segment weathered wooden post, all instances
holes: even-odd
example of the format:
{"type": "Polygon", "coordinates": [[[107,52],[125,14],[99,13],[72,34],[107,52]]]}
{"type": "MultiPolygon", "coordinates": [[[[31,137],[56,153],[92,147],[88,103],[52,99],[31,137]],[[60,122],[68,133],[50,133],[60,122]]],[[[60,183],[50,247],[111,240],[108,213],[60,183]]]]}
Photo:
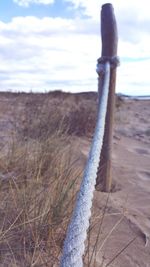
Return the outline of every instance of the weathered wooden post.
{"type": "MultiPolygon", "coordinates": [[[[101,188],[100,189],[106,192],[110,192],[112,183],[111,164],[112,145],[113,133],[113,122],[114,118],[115,100],[115,89],[116,77],[117,55],[117,50],[118,38],[116,21],[112,4],[107,3],[102,6],[101,15],[101,29],[102,45],[102,49],[101,58],[97,61],[103,62],[109,60],[112,65],[111,72],[109,89],[108,104],[106,118],[104,138],[99,167],[97,177],[97,189],[101,188]]],[[[103,77],[99,77],[99,97],[101,94],[101,87],[102,81],[100,81],[103,77]]]]}

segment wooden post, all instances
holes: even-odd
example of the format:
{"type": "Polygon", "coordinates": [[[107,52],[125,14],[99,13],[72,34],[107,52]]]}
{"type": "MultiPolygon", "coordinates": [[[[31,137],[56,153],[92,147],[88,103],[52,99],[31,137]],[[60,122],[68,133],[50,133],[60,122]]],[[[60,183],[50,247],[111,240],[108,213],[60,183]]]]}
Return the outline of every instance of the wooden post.
{"type": "MultiPolygon", "coordinates": [[[[98,190],[100,187],[100,189],[106,192],[110,192],[112,183],[111,166],[111,162],[113,131],[114,110],[115,108],[115,94],[116,72],[116,68],[112,68],[111,70],[109,90],[108,103],[105,128],[104,138],[100,161],[97,177],[97,182],[96,186],[98,190]]],[[[117,27],[113,8],[112,4],[106,4],[102,6],[101,17],[101,25],[102,47],[102,52],[101,56],[104,57],[113,57],[117,56],[117,48],[118,40],[117,27]]],[[[99,82],[99,95],[101,95],[101,82],[99,82]]],[[[100,76],[99,79],[100,81],[100,76]]]]}

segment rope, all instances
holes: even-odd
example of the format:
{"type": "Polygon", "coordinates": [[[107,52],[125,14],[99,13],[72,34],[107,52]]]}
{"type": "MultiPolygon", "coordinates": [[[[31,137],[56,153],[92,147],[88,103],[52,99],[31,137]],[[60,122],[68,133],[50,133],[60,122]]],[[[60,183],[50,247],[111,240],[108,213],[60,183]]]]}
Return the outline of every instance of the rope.
{"type": "Polygon", "coordinates": [[[107,56],[104,56],[100,57],[97,61],[96,70],[97,74],[101,77],[103,77],[105,73],[105,69],[104,67],[106,62],[109,62],[110,64],[110,68],[113,69],[120,65],[120,60],[118,56],[109,57],[107,56]]]}
{"type": "Polygon", "coordinates": [[[99,107],[97,123],[94,136],[92,143],[90,152],[88,160],[85,169],[83,179],[81,185],[80,190],[77,197],[76,204],[70,224],[68,228],[66,238],[64,244],[63,252],[61,260],[60,267],[83,267],[82,255],[83,257],[85,247],[84,243],[86,239],[87,231],[89,224],[89,219],[91,215],[92,200],[96,182],[97,171],[99,163],[100,155],[102,147],[104,133],[106,112],[110,78],[110,63],[106,62],[103,67],[105,72],[103,85],[102,90],[102,94],[99,107]]]}
{"type": "Polygon", "coordinates": [[[107,62],[111,63],[110,64],[110,67],[113,68],[115,68],[120,65],[120,60],[118,56],[109,57],[107,56],[104,56],[100,57],[97,61],[97,68],[98,66],[98,65],[105,64],[107,62]]]}

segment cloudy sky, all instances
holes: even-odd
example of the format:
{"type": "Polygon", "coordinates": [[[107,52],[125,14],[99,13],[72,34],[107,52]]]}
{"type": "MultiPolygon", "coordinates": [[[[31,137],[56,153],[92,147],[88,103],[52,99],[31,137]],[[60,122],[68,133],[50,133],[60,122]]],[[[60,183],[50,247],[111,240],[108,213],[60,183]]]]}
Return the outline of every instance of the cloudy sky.
{"type": "MultiPolygon", "coordinates": [[[[5,90],[30,91],[47,91],[57,89],[74,92],[85,91],[97,91],[97,86],[96,61],[101,54],[100,25],[100,17],[99,15],[101,6],[108,1],[94,0],[0,0],[0,91],[5,90]]],[[[108,2],[113,4],[118,25],[119,37],[119,43],[118,54],[121,60],[121,65],[117,70],[118,74],[116,91],[119,92],[132,95],[143,95],[150,94],[150,27],[149,0],[113,0],[108,2]]]]}

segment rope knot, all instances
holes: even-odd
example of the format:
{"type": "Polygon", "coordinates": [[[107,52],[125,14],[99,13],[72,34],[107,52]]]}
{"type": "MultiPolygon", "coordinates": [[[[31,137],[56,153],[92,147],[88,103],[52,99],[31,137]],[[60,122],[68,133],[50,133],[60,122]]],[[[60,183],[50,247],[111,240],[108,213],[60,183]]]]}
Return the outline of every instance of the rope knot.
{"type": "Polygon", "coordinates": [[[108,62],[110,63],[110,67],[113,69],[120,65],[120,61],[118,56],[109,57],[107,56],[103,56],[101,57],[97,60],[97,64],[96,71],[99,76],[104,75],[104,65],[107,61],[108,62]]]}

